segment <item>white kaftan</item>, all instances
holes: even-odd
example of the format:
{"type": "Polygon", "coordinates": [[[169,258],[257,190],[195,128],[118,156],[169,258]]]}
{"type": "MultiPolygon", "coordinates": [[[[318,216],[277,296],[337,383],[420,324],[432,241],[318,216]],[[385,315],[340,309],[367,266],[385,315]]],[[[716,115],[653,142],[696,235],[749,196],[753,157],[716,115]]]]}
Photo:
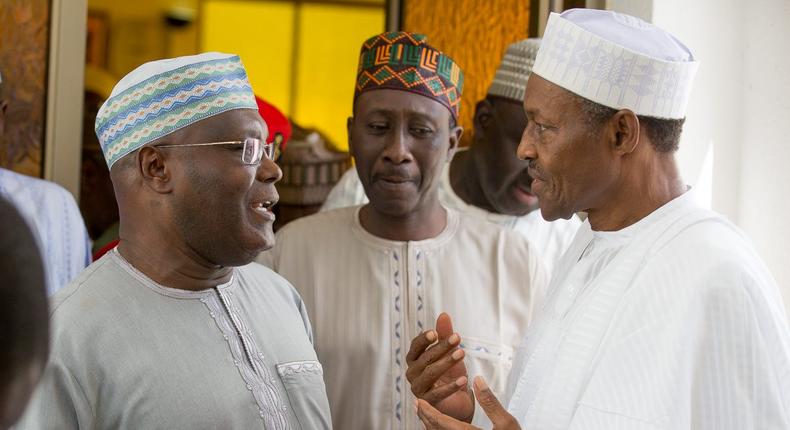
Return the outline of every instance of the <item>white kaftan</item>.
{"type": "MultiPolygon", "coordinates": [[[[450,163],[446,163],[438,189],[440,203],[445,207],[452,209],[479,220],[483,220],[497,224],[504,228],[514,230],[528,239],[535,247],[550,276],[556,263],[568,247],[581,223],[578,217],[574,216],[568,220],[561,219],[551,222],[545,221],[539,209],[522,216],[505,215],[488,211],[465,202],[456,194],[451,185],[449,175],[450,163]]],[[[356,169],[352,167],[342,177],[329,194],[321,209],[323,211],[344,207],[366,204],[368,201],[356,169]]]]}
{"type": "Polygon", "coordinates": [[[740,231],[720,216],[695,205],[691,193],[685,193],[628,228],[614,232],[594,232],[586,221],[555,273],[545,304],[539,311],[518,352],[508,385],[508,408],[525,429],[673,429],[790,429],[790,334],[776,283],[740,231]]]}
{"type": "Polygon", "coordinates": [[[543,267],[528,241],[521,236],[490,223],[480,222],[447,209],[447,227],[437,236],[427,240],[408,242],[389,241],[372,235],[359,224],[359,206],[320,213],[294,221],[278,232],[276,246],[259,258],[290,281],[304,298],[314,329],[316,350],[324,370],[335,429],[420,429],[412,407],[413,397],[404,374],[407,367],[405,359],[411,340],[423,330],[434,326],[436,317],[445,310],[453,317],[455,331],[463,334],[462,340],[470,373],[484,375],[497,393],[503,393],[513,351],[532,316],[533,306],[541,301],[547,281],[543,267]]]}

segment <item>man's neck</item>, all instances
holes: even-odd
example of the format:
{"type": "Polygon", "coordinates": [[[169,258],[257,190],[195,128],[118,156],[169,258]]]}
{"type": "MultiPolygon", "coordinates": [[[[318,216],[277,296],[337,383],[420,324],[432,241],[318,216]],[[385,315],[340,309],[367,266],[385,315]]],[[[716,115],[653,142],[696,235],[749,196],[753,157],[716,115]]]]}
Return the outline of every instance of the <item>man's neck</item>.
{"type": "Polygon", "coordinates": [[[474,161],[475,153],[473,147],[465,151],[458,151],[451,161],[449,169],[449,175],[450,185],[457,196],[466,203],[480,208],[490,212],[496,212],[493,206],[486,198],[480,182],[480,172],[476,167],[474,161]]]}
{"type": "Polygon", "coordinates": [[[398,241],[417,241],[430,239],[439,235],[445,228],[447,224],[447,212],[438,202],[437,198],[432,203],[405,216],[392,216],[379,212],[370,204],[363,206],[359,213],[360,223],[364,229],[373,235],[387,240],[398,241]]]}
{"type": "Polygon", "coordinates": [[[125,234],[129,228],[125,229],[122,223],[120,233],[120,240],[117,251],[135,268],[156,282],[164,286],[177,289],[197,291],[211,288],[230,281],[233,273],[232,268],[213,265],[198,255],[185,244],[175,245],[168,243],[166,234],[125,234]]]}
{"type": "Polygon", "coordinates": [[[599,208],[588,210],[588,218],[593,231],[618,231],[638,222],[669,202],[683,194],[687,188],[679,174],[674,159],[670,155],[653,162],[648,168],[631,169],[631,174],[624,175],[613,188],[614,191],[599,208]]]}

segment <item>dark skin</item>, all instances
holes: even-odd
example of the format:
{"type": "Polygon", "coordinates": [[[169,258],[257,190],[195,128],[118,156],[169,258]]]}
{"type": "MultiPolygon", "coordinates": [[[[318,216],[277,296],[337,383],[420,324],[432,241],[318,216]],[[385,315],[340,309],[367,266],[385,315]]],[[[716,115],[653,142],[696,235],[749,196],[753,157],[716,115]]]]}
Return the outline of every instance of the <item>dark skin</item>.
{"type": "Polygon", "coordinates": [[[673,153],[663,154],[656,151],[634,112],[624,109],[618,111],[598,129],[590,129],[578,99],[566,90],[533,74],[528,81],[524,107],[529,123],[518,149],[518,157],[530,161],[530,175],[535,179],[532,186],[534,192],[538,195],[543,216],[549,221],[561,218],[569,219],[575,212],[586,211],[592,228],[599,231],[617,231],[637,222],[668,202],[684,193],[686,189],[678,171],[673,153]]]}
{"type": "Polygon", "coordinates": [[[118,161],[110,171],[120,211],[120,242],[117,249],[132,265],[158,283],[174,288],[189,290],[207,289],[230,280],[233,267],[248,264],[262,251],[274,245],[272,226],[274,218],[270,211],[278,198],[274,185],[283,175],[274,162],[264,157],[259,165],[246,165],[241,162],[241,146],[221,146],[170,148],[156,148],[160,144],[200,143],[242,140],[248,137],[266,139],[266,125],[255,110],[237,109],[202,120],[148,145],[118,161]]]}
{"type": "Polygon", "coordinates": [[[451,113],[445,106],[434,100],[420,95],[398,90],[375,90],[363,93],[356,100],[354,110],[355,116],[348,119],[349,148],[356,161],[356,168],[370,202],[360,210],[360,223],[369,233],[385,239],[400,241],[414,241],[428,239],[436,236],[446,227],[446,210],[439,204],[437,189],[443,165],[451,160],[463,130],[459,127],[450,128],[451,113]]]}
{"type": "MultiPolygon", "coordinates": [[[[530,174],[534,179],[531,189],[539,196],[541,211],[547,220],[568,218],[578,211],[586,211],[593,229],[599,231],[618,231],[633,224],[685,192],[685,187],[678,173],[673,154],[664,154],[657,152],[635,114],[627,109],[620,110],[599,126],[589,124],[577,96],[533,73],[528,81],[524,104],[528,124],[518,149],[519,158],[530,161],[530,174]]],[[[452,349],[440,342],[430,342],[437,337],[430,331],[417,336],[412,342],[408,372],[423,386],[433,386],[434,393],[444,386],[443,394],[449,393],[445,399],[412,389],[418,399],[418,414],[428,429],[474,429],[463,416],[473,416],[474,406],[472,394],[459,386],[454,392],[448,381],[465,375],[457,372],[459,359],[452,357],[452,349]],[[426,360],[445,364],[432,368],[415,364],[426,360]],[[455,398],[452,409],[444,400],[450,398],[455,398]],[[459,409],[459,405],[470,403],[472,407],[459,409]],[[461,400],[463,396],[470,396],[466,403],[461,400]]],[[[477,398],[487,415],[491,418],[495,429],[518,429],[518,425],[489,391],[484,400],[477,398]]]]}
{"type": "Polygon", "coordinates": [[[514,156],[527,122],[521,103],[504,98],[488,97],[477,103],[474,118],[474,130],[473,143],[467,151],[457,153],[451,163],[449,175],[452,188],[464,202],[491,212],[522,217],[538,207],[537,197],[530,191],[531,179],[526,171],[529,163],[514,156]]]}

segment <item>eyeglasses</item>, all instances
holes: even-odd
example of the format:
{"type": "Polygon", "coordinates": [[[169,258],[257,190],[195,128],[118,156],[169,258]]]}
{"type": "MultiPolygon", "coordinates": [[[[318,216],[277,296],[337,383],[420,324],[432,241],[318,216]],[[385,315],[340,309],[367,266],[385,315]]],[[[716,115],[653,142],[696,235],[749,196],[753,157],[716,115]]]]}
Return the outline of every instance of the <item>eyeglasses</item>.
{"type": "Polygon", "coordinates": [[[255,138],[247,138],[242,141],[229,141],[221,142],[201,143],[181,144],[175,145],[171,144],[157,145],[153,147],[162,148],[193,147],[200,146],[235,145],[243,145],[242,149],[241,158],[242,162],[246,165],[256,165],[260,163],[264,155],[270,160],[274,160],[275,156],[277,143],[275,142],[267,143],[255,138]]]}

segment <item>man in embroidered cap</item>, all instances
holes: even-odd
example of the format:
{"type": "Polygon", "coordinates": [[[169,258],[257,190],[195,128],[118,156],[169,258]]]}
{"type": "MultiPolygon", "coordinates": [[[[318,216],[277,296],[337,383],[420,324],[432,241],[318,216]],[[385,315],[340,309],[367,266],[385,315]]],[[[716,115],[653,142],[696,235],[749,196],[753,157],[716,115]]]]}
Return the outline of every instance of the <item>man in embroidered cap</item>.
{"type": "MultiPolygon", "coordinates": [[[[529,122],[518,150],[518,157],[529,160],[533,191],[539,196],[542,213],[548,219],[567,218],[582,210],[590,214],[555,272],[544,308],[527,332],[509,379],[504,408],[479,377],[474,384],[479,404],[492,419],[495,429],[640,429],[747,429],[790,428],[790,335],[777,285],[742,233],[719,214],[700,208],[678,173],[675,158],[696,63],[689,49],[672,35],[637,18],[612,12],[581,9],[552,14],[526,91],[524,106],[529,122]]],[[[428,429],[466,429],[472,427],[447,415],[461,416],[449,406],[429,399],[418,401],[419,414],[428,429]]],[[[438,381],[433,369],[422,370],[425,364],[446,356],[452,348],[442,343],[426,349],[431,340],[425,334],[413,340],[412,352],[418,356],[414,369],[423,385],[438,381]]]]}
{"type": "MultiPolygon", "coordinates": [[[[580,223],[576,216],[568,220],[545,221],[538,209],[537,198],[530,190],[531,179],[527,173],[528,162],[517,158],[514,154],[526,125],[526,119],[522,106],[526,84],[540,44],[540,39],[532,38],[513,43],[507,49],[486,97],[477,103],[474,118],[473,144],[468,148],[459,148],[450,163],[445,164],[438,187],[439,199],[442,205],[483,221],[492,222],[521,233],[533,243],[550,272],[570,243],[580,223]]],[[[349,169],[331,191],[322,207],[325,210],[367,203],[367,199],[356,169],[349,169]]]]}
{"type": "Polygon", "coordinates": [[[278,200],[274,185],[282,174],[272,159],[273,145],[266,143],[268,130],[260,115],[244,67],[236,55],[210,53],[146,63],[122,79],[99,111],[95,128],[110,170],[120,212],[120,244],[89,267],[77,279],[54,296],[51,313],[53,332],[52,354],[45,376],[19,428],[108,429],[178,428],[268,429],[331,428],[321,369],[312,346],[311,329],[303,303],[289,283],[266,268],[250,262],[273,242],[271,206],[278,200]]]}
{"type": "MultiPolygon", "coordinates": [[[[412,405],[414,398],[408,389],[406,369],[409,340],[434,322],[442,309],[456,314],[456,327],[470,334],[455,354],[467,357],[467,366],[491,378],[494,389],[501,393],[519,334],[528,323],[547,283],[544,268],[527,240],[518,234],[441,207],[437,193],[442,172],[452,156],[462,132],[456,122],[463,80],[461,70],[449,57],[428,44],[424,35],[391,31],[371,38],[362,45],[352,116],[348,121],[349,145],[370,203],[321,213],[292,222],[279,231],[276,248],[262,254],[261,260],[292,282],[302,294],[315,329],[317,353],[325,369],[328,395],[336,429],[415,429],[420,426],[412,405]],[[482,309],[496,318],[482,321],[472,311],[482,309]]],[[[459,347],[459,341],[447,316],[440,317],[440,337],[459,347]]],[[[466,377],[452,379],[453,391],[467,387],[466,377]]],[[[442,394],[425,387],[428,396],[442,394]]]]}

